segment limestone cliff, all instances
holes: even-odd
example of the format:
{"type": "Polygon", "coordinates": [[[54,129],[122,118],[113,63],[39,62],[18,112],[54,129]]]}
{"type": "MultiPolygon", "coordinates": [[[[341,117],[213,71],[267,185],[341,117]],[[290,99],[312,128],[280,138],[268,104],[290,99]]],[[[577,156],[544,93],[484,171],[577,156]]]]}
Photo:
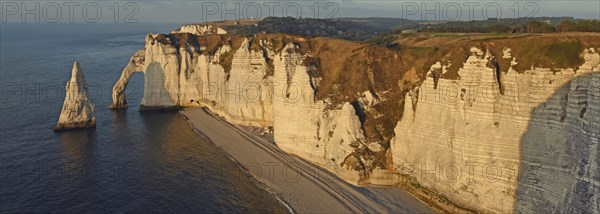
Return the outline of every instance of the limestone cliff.
{"type": "Polygon", "coordinates": [[[220,27],[216,26],[216,27],[210,24],[188,24],[190,25],[185,25],[180,28],[180,29],[172,31],[171,33],[175,34],[176,33],[188,33],[196,35],[200,35],[219,34],[227,34],[227,31],[220,27]]]}
{"type": "MultiPolygon", "coordinates": [[[[520,73],[511,68],[497,77],[495,69],[485,66],[493,56],[488,52],[474,48],[472,53],[459,71],[460,79],[453,80],[441,78],[435,82],[431,71],[423,83],[406,96],[403,118],[395,128],[396,135],[391,148],[397,172],[415,177],[421,186],[442,194],[451,201],[486,212],[556,212],[563,213],[574,212],[581,213],[598,211],[598,181],[600,175],[598,169],[598,141],[600,133],[600,109],[598,84],[600,84],[600,55],[592,48],[582,53],[586,62],[577,68],[555,71],[545,68],[532,68],[520,73]]],[[[505,56],[516,63],[520,60],[505,56]]]]}
{"type": "Polygon", "coordinates": [[[275,68],[273,82],[276,94],[273,101],[274,125],[275,129],[274,136],[278,146],[285,151],[295,154],[312,161],[338,174],[346,179],[358,182],[360,174],[354,172],[341,167],[346,158],[353,153],[353,144],[365,141],[360,122],[352,105],[346,102],[341,105],[341,109],[327,109],[326,104],[331,100],[317,100],[315,95],[317,90],[318,81],[309,76],[309,68],[302,64],[303,58],[301,54],[296,52],[297,47],[293,44],[288,44],[283,50],[279,56],[275,57],[274,64],[275,68]]]}
{"type": "Polygon", "coordinates": [[[54,129],[55,131],[59,131],[67,129],[84,128],[90,128],[95,127],[96,123],[95,119],[94,106],[88,95],[87,84],[83,71],[80,67],[78,62],[76,61],[73,66],[72,71],[71,78],[66,85],[66,94],[65,98],[59,119],[54,129]]]}
{"type": "Polygon", "coordinates": [[[171,34],[147,35],[145,48],[134,55],[113,89],[113,108],[127,107],[124,91],[132,72],[144,72],[144,96],[140,105],[142,110],[184,107],[207,107],[233,123],[273,129],[276,143],[283,150],[314,162],[356,184],[400,185],[441,209],[449,212],[474,210],[499,213],[514,212],[565,211],[598,212],[598,140],[600,101],[598,70],[600,41],[593,36],[500,38],[495,40],[454,41],[450,45],[424,46],[420,39],[405,48],[392,49],[335,39],[265,34],[248,37],[229,35],[189,33],[184,28],[171,34]]]}

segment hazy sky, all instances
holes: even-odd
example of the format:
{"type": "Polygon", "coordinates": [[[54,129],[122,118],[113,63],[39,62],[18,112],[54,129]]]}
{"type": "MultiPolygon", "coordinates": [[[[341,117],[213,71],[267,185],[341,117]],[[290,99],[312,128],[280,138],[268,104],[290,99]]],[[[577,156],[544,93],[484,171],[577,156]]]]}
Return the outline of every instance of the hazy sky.
{"type": "Polygon", "coordinates": [[[299,16],[311,18],[338,17],[388,17],[405,18],[419,20],[457,20],[482,19],[488,17],[496,17],[499,10],[502,18],[508,18],[528,16],[572,16],[577,18],[594,19],[600,19],[600,0],[558,1],[554,0],[538,1],[451,1],[445,0],[437,1],[406,1],[384,0],[373,1],[359,0],[347,0],[331,1],[325,0],[323,1],[195,1],[187,2],[177,1],[173,2],[165,1],[140,4],[141,14],[145,20],[154,20],[157,16],[170,17],[170,20],[179,20],[176,22],[196,22],[196,20],[210,20],[233,19],[234,15],[231,10],[235,10],[237,2],[239,5],[237,10],[240,17],[247,18],[259,16],[263,18],[272,14],[278,16],[299,16]],[[255,9],[260,5],[260,10],[255,9]],[[301,14],[296,8],[300,8],[301,14]],[[214,11],[212,6],[216,6],[214,11]]]}
{"type": "Polygon", "coordinates": [[[537,1],[533,0],[469,1],[432,0],[424,1],[406,1],[384,0],[369,1],[365,0],[349,0],[251,1],[247,0],[233,1],[167,0],[135,1],[122,0],[116,1],[51,1],[47,0],[7,1],[3,0],[0,4],[0,21],[5,22],[134,22],[150,23],[155,22],[184,23],[193,23],[206,21],[241,18],[263,18],[269,16],[286,16],[314,18],[345,17],[385,17],[406,18],[416,20],[466,20],[501,17],[508,18],[531,16],[569,16],[588,19],[600,19],[600,0],[586,0],[566,1],[551,0],[537,1]]]}

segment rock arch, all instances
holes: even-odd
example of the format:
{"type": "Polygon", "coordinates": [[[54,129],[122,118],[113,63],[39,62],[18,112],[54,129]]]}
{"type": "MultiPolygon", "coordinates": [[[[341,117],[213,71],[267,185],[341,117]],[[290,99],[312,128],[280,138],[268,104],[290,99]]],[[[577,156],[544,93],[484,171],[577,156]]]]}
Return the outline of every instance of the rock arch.
{"type": "Polygon", "coordinates": [[[132,56],[130,61],[124,69],[119,79],[115,84],[113,88],[112,95],[112,104],[108,108],[115,109],[119,109],[128,108],[126,99],[125,90],[131,77],[133,73],[138,72],[144,72],[145,68],[145,61],[144,50],[139,50],[132,56]]]}

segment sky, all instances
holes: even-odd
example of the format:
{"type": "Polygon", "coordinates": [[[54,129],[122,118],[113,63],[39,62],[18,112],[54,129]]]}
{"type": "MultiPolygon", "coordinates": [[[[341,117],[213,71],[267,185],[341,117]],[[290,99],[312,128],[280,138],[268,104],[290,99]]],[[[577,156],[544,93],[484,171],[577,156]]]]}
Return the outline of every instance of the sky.
{"type": "Polygon", "coordinates": [[[415,20],[476,20],[499,17],[506,18],[514,18],[532,16],[568,16],[585,19],[600,19],[600,0],[577,0],[573,1],[561,0],[524,0],[470,1],[432,0],[422,1],[370,0],[333,0],[269,1],[233,0],[221,1],[183,0],[168,0],[132,1],[127,0],[77,1],[26,0],[8,1],[3,0],[0,4],[0,22],[43,22],[105,22],[128,23],[196,23],[205,21],[226,20],[245,18],[262,18],[270,16],[286,16],[312,18],[371,17],[382,17],[405,18],[415,20]]]}

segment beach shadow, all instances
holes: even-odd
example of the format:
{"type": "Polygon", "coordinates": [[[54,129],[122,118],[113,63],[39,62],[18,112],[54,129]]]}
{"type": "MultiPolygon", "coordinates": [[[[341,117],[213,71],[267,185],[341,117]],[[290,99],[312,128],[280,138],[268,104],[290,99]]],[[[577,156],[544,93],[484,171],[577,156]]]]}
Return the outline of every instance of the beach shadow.
{"type": "Polygon", "coordinates": [[[598,83],[600,82],[600,72],[595,72],[577,77],[563,85],[549,98],[532,110],[530,120],[526,131],[521,138],[520,147],[520,161],[514,213],[599,213],[600,188],[599,183],[600,179],[598,141],[600,134],[600,104],[598,83]]]}

